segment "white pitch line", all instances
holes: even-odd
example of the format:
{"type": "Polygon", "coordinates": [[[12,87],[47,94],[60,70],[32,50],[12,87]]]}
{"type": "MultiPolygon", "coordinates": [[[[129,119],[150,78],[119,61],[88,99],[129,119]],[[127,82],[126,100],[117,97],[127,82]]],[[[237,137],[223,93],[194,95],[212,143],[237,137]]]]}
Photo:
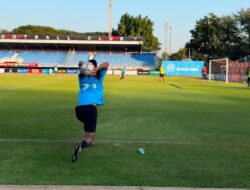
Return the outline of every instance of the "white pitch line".
{"type": "Polygon", "coordinates": [[[61,189],[66,190],[247,190],[247,187],[246,189],[226,188],[200,188],[180,187],[158,187],[138,186],[93,186],[75,185],[0,185],[0,190],[63,190],[61,189]]]}
{"type": "MultiPolygon", "coordinates": [[[[213,146],[234,146],[238,147],[239,146],[246,147],[250,147],[250,144],[240,144],[226,143],[198,142],[179,141],[144,141],[126,140],[96,140],[95,143],[105,143],[118,144],[116,143],[125,144],[158,144],[177,145],[194,145],[213,146]]],[[[7,142],[5,143],[12,142],[17,142],[36,143],[75,143],[79,141],[80,140],[75,140],[57,139],[0,139],[0,142],[7,142]]]]}

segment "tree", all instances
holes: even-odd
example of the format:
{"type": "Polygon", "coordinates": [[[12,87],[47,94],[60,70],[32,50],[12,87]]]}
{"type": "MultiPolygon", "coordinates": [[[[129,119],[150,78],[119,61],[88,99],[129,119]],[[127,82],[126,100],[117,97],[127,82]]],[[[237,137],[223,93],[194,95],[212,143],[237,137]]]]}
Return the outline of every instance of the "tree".
{"type": "Polygon", "coordinates": [[[211,13],[203,18],[197,21],[194,29],[190,31],[191,33],[191,40],[187,43],[185,47],[192,50],[192,58],[196,60],[201,58],[206,61],[218,58],[227,57],[233,60],[236,60],[249,54],[250,42],[249,38],[250,30],[250,13],[249,9],[247,10],[241,10],[237,15],[223,16],[219,17],[211,13]]]}
{"type": "Polygon", "coordinates": [[[61,29],[59,30],[51,27],[45,26],[27,25],[25,26],[21,26],[14,29],[10,32],[9,33],[15,34],[19,34],[36,35],[64,35],[81,36],[107,36],[107,32],[91,32],[81,33],[73,31],[61,29]]]}
{"type": "Polygon", "coordinates": [[[60,33],[59,31],[51,27],[45,26],[41,26],[37,25],[39,26],[31,25],[27,25],[25,26],[21,26],[17,28],[13,29],[11,33],[16,34],[21,34],[34,35],[38,34],[36,35],[59,35],[60,33]]]}
{"type": "Polygon", "coordinates": [[[135,17],[131,16],[127,13],[121,16],[120,23],[119,22],[118,27],[117,31],[120,36],[133,37],[143,37],[143,47],[142,45],[143,51],[149,51],[147,52],[160,50],[160,43],[158,42],[158,38],[153,35],[153,22],[147,17],[142,18],[140,14],[138,17],[135,17]]]}
{"type": "Polygon", "coordinates": [[[239,11],[237,15],[235,15],[236,18],[239,23],[240,23],[241,27],[241,32],[240,37],[241,35],[241,41],[242,45],[240,49],[241,49],[242,52],[244,52],[244,54],[249,55],[250,53],[250,8],[246,9],[242,9],[241,11],[239,11]]]}
{"type": "Polygon", "coordinates": [[[183,60],[187,59],[186,54],[186,50],[184,49],[180,49],[179,51],[171,55],[170,54],[169,60],[183,60]]]}
{"type": "Polygon", "coordinates": [[[165,50],[162,54],[162,60],[167,60],[169,57],[169,55],[165,50]]]}
{"type": "Polygon", "coordinates": [[[8,30],[4,29],[0,29],[0,34],[6,34],[10,33],[8,30]]]}

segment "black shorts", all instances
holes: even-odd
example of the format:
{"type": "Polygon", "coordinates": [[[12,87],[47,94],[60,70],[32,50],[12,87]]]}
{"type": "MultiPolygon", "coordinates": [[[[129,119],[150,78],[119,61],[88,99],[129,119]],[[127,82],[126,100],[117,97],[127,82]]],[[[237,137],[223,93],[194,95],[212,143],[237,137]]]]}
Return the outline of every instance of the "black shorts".
{"type": "Polygon", "coordinates": [[[160,74],[160,77],[164,77],[164,74],[160,74]]]}
{"type": "Polygon", "coordinates": [[[82,106],[77,106],[75,109],[76,116],[78,120],[82,122],[84,125],[84,131],[87,132],[92,132],[92,133],[96,131],[97,119],[97,107],[93,105],[80,105],[82,106]]]}

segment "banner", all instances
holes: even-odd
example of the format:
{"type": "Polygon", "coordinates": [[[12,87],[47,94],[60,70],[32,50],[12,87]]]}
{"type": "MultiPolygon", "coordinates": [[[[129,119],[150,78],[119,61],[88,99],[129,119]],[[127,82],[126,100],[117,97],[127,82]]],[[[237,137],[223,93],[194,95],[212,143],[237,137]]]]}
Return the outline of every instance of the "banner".
{"type": "Polygon", "coordinates": [[[79,40],[96,41],[141,41],[144,39],[141,37],[132,37],[114,36],[76,36],[58,35],[35,35],[17,34],[0,34],[0,41],[3,40],[7,39],[12,40],[79,40]]]}
{"type": "Polygon", "coordinates": [[[29,69],[29,73],[36,74],[41,74],[42,70],[40,69],[29,69]]]}
{"type": "Polygon", "coordinates": [[[152,71],[149,71],[149,75],[159,75],[159,71],[154,70],[150,70],[152,71]]]}
{"type": "Polygon", "coordinates": [[[42,74],[49,74],[49,69],[42,69],[42,74]]]}
{"type": "Polygon", "coordinates": [[[0,63],[0,66],[5,67],[38,67],[38,63],[20,63],[10,62],[6,62],[4,63],[0,63]]]}
{"type": "Polygon", "coordinates": [[[65,74],[66,72],[66,70],[64,69],[58,69],[56,73],[65,74]]]}
{"type": "Polygon", "coordinates": [[[149,75],[149,71],[147,70],[138,70],[137,73],[137,75],[149,75]]]}
{"type": "Polygon", "coordinates": [[[66,69],[66,73],[69,74],[78,74],[79,70],[80,69],[66,69]]]}
{"type": "Polygon", "coordinates": [[[17,73],[17,68],[5,68],[5,73],[17,73]]]}
{"type": "Polygon", "coordinates": [[[125,75],[137,75],[137,71],[126,71],[125,75]]]}
{"type": "Polygon", "coordinates": [[[163,61],[162,64],[163,67],[167,76],[201,76],[202,68],[204,64],[204,62],[202,61],[163,61]]]}
{"type": "Polygon", "coordinates": [[[17,73],[26,73],[24,74],[29,73],[29,69],[23,68],[19,68],[21,69],[17,69],[17,73]]]}

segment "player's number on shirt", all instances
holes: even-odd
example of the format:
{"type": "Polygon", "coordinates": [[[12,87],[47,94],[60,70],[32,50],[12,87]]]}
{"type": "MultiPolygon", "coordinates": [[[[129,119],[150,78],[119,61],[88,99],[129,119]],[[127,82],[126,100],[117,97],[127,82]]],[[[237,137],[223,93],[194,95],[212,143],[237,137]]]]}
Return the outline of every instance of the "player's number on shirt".
{"type": "Polygon", "coordinates": [[[83,84],[83,86],[82,90],[84,91],[90,88],[96,89],[97,85],[95,84],[83,84]]]}

